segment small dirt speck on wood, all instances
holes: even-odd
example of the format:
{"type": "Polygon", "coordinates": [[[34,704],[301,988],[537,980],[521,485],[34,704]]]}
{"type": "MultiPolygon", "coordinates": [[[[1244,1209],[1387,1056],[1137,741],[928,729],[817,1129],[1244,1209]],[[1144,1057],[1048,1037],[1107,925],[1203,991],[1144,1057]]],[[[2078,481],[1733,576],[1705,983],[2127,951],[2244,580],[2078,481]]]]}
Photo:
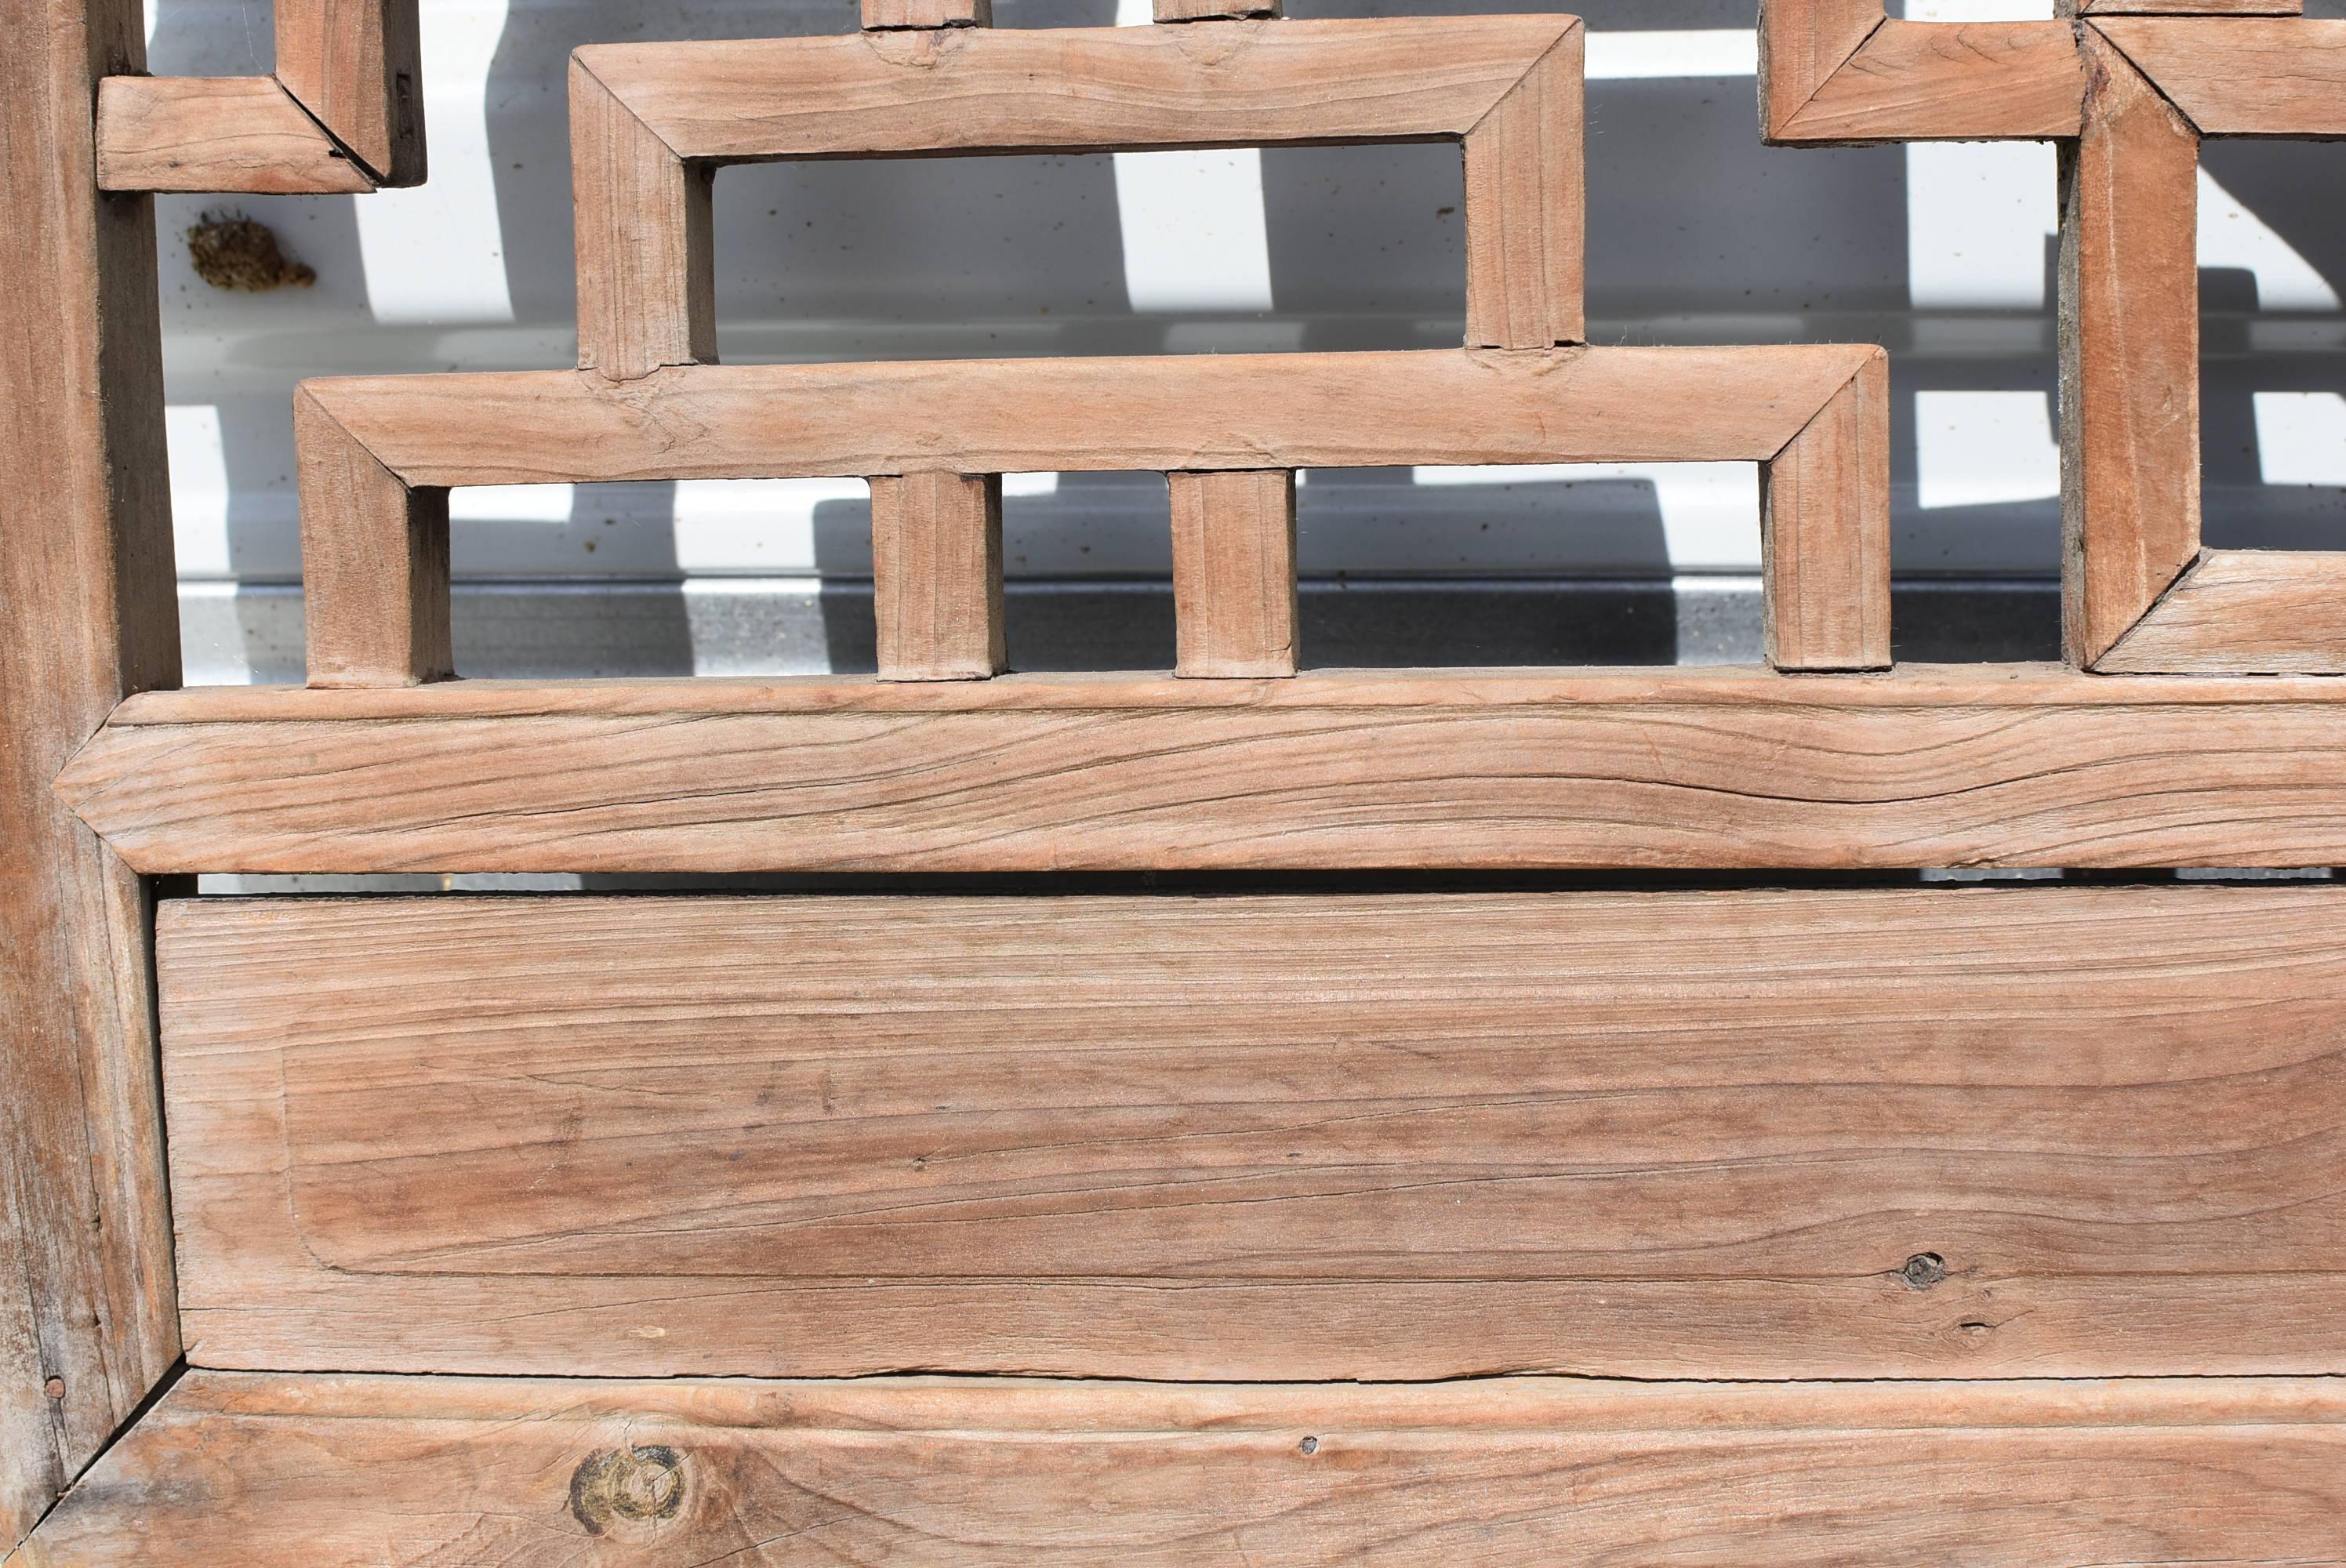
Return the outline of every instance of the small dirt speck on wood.
{"type": "Polygon", "coordinates": [[[199,277],[213,287],[227,290],[268,291],[285,287],[306,288],[314,283],[316,275],[311,267],[285,259],[271,229],[241,214],[206,213],[186,234],[192,266],[199,277]]]}

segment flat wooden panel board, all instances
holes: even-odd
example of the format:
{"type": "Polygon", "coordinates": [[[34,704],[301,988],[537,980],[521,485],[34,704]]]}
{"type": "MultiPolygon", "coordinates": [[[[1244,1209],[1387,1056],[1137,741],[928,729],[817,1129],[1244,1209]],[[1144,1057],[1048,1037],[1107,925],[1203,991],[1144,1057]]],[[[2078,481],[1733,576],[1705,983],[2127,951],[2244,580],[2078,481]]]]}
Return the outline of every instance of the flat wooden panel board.
{"type": "Polygon", "coordinates": [[[377,188],[366,171],[346,155],[274,78],[267,77],[195,78],[112,76],[100,83],[97,123],[98,181],[107,190],[280,193],[364,193],[377,188]]]}
{"type": "Polygon", "coordinates": [[[1996,1568],[2163,1563],[2339,1563],[2346,1552],[2346,1399],[2333,1381],[2194,1380],[2132,1385],[1957,1384],[1930,1388],[1649,1386],[1529,1380],[1413,1388],[1280,1389],[919,1380],[848,1385],[307,1378],[198,1373],[184,1380],[42,1528],[24,1568],[374,1568],[382,1563],[763,1568],[799,1563],[1193,1565],[1468,1563],[1521,1568],[1585,1563],[1805,1565],[1925,1562],[1996,1568]]]}
{"type": "Polygon", "coordinates": [[[409,484],[444,486],[668,478],[869,476],[914,472],[1157,471],[1590,461],[1771,461],[1881,351],[1859,344],[1702,349],[1572,349],[1540,354],[1446,351],[693,367],[667,370],[618,387],[566,371],[342,378],[303,382],[306,392],[409,484]]]}
{"type": "Polygon", "coordinates": [[[172,902],[158,925],[171,1170],[190,1359],[206,1366],[638,1374],[836,1375],[916,1369],[1227,1379],[1426,1378],[1507,1369],[1714,1377],[2346,1371],[2346,888],[1182,897],[847,897],[172,902]]]}
{"type": "Polygon", "coordinates": [[[2346,685],[2317,678],[2160,680],[2009,667],[1909,667],[1883,677],[1776,676],[1756,671],[1313,673],[1281,682],[1024,677],[974,683],[893,686],[851,678],[536,685],[464,682],[372,692],[225,688],[132,699],[58,779],[63,797],[137,867],[150,871],[631,871],[1469,868],[2324,865],[2346,863],[2346,685]]]}

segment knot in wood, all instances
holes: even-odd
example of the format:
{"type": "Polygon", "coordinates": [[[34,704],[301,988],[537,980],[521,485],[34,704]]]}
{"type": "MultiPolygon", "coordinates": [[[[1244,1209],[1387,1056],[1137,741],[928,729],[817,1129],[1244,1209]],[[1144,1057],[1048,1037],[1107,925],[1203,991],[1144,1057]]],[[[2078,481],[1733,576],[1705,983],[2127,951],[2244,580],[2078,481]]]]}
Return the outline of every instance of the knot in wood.
{"type": "Polygon", "coordinates": [[[615,1522],[650,1522],[674,1518],[681,1509],[686,1488],[682,1455],[664,1444],[597,1451],[580,1462],[571,1480],[571,1511],[591,1535],[604,1535],[615,1522]]]}

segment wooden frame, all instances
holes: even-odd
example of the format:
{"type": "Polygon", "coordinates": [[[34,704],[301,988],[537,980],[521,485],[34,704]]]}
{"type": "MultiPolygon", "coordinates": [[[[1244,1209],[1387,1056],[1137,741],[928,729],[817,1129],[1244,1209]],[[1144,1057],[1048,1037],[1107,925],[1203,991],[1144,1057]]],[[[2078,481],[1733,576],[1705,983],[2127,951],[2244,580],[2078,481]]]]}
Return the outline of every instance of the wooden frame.
{"type": "Polygon", "coordinates": [[[1927,25],[1884,19],[1877,0],[1770,0],[1763,9],[1763,127],[1777,144],[1967,137],[2062,140],[2061,322],[2066,648],[2078,667],[2123,673],[2346,674],[2346,552],[2204,551],[2201,537],[2197,194],[2198,146],[2202,136],[2346,137],[2346,22],[2304,19],[2295,0],[2086,0],[2074,22],[1927,25]]]}
{"type": "Polygon", "coordinates": [[[1576,17],[1528,15],[1310,22],[1195,22],[1177,27],[994,31],[977,26],[739,42],[590,46],[576,51],[571,76],[582,364],[617,381],[715,359],[709,186],[716,168],[733,163],[805,158],[1454,140],[1464,148],[1468,345],[1540,350],[1584,341],[1583,31],[1576,17]]]}
{"type": "Polygon", "coordinates": [[[997,1380],[777,1383],[280,1377],[202,1372],[186,1378],[67,1502],[28,1551],[26,1567],[342,1568],[403,1559],[521,1562],[551,1548],[612,1563],[883,1562],[917,1567],[1016,1561],[1056,1568],[1107,1563],[1161,1568],[1222,1555],[1304,1568],[1352,1563],[1649,1562],[2068,1563],[2336,1559],[2346,1498],[2346,1410],[2334,1379],[1661,1386],[1549,1379],[1490,1380],[1454,1387],[1211,1387],[997,1380]]]}
{"type": "MultiPolygon", "coordinates": [[[[1311,25],[1227,16],[1251,0],[1158,0],[1161,33],[989,35],[984,0],[866,0],[860,38],[581,51],[576,124],[588,363],[577,372],[310,382],[296,404],[316,689],[178,691],[150,189],[348,189],[408,174],[393,8],[281,10],[281,83],[153,83],[128,0],[0,0],[0,199],[37,287],[0,293],[0,485],[16,522],[0,555],[0,1550],[30,1567],[160,1561],[265,1568],[522,1556],[1175,1562],[1224,1550],[1295,1563],[1469,1554],[2042,1560],[2346,1559],[2340,1373],[2336,889],[2198,888],[1311,895],[154,904],[186,872],[232,871],[969,871],[2275,866],[2346,862],[2346,683],[2287,677],[2147,679],[2009,665],[1821,679],[1770,671],[1292,673],[1294,469],[1317,464],[1729,458],[1763,463],[1770,656],[1780,670],[1858,670],[1888,661],[1887,365],[1873,348],[1592,350],[1580,336],[1579,25],[1566,17],[1311,25]],[[708,364],[708,171],[732,158],[1427,137],[1465,145],[1474,346],[1435,353],[733,368],[708,364]],[[468,484],[799,474],[870,479],[884,684],[859,680],[447,683],[447,489],[468,484]],[[1168,474],[1183,676],[982,678],[1001,671],[999,473],[1113,465],[1168,474]],[[2158,1381],[1641,1384],[1509,1376],[1426,1388],[1132,1385],[1100,1377],[1395,1377],[1563,1371],[1670,1379],[2255,1373],[2158,1381]],[[542,1382],[524,1372],[903,1372],[913,1365],[1092,1380],[542,1382]],[[186,1254],[176,1259],[161,1130],[160,1013],[186,1254]],[[670,1251],[713,1199],[742,1209],[684,1270],[670,1251]],[[937,1228],[890,1193],[927,1183],[963,1212],[937,1228]],[[1042,85],[942,110],[1009,68],[1042,85]],[[811,125],[770,89],[794,82],[831,117],[811,125]],[[1230,1201],[1149,1194],[1203,1173],[1230,1201]]],[[[1773,5],[1769,88],[1782,136],[2072,134],[2074,342],[2127,331],[2173,286],[2173,186],[2198,133],[2287,134],[2321,124],[2247,33],[2089,11],[2074,89],[2042,29],[1920,32],[1853,5],[1773,5]]],[[[2188,617],[2296,595],[2317,629],[2335,606],[2214,556],[2125,641],[2127,657],[2219,668],[2188,617]]],[[[2168,453],[2138,343],[2078,383],[2168,453]]],[[[2127,525],[2092,465],[2078,577],[2099,590],[2127,525]]]]}
{"type": "Polygon", "coordinates": [[[97,126],[98,186],[106,190],[248,193],[352,193],[423,184],[427,173],[417,0],[275,0],[276,70],[271,76],[234,78],[154,77],[117,70],[99,82],[97,126]]]}
{"type": "Polygon", "coordinates": [[[1290,506],[1188,491],[1198,475],[1330,465],[1509,463],[1583,460],[1749,461],[1763,463],[1771,659],[1781,669],[1876,668],[1889,663],[1888,382],[1884,356],[1869,346],[1714,349],[1574,349],[1526,354],[1465,351],[755,367],[675,366],[629,384],[564,371],[306,382],[297,396],[311,681],[319,686],[401,686],[449,677],[446,491],[450,486],[658,478],[853,476],[873,478],[881,672],[890,679],[979,677],[1001,668],[998,506],[973,480],[907,523],[903,476],[1148,467],[1181,474],[1183,531],[1219,530],[1258,561],[1231,581],[1182,554],[1186,636],[1239,637],[1243,658],[1193,651],[1186,674],[1292,674],[1290,506]],[[933,607],[912,622],[895,609],[904,595],[933,607]],[[1287,620],[1284,631],[1239,631],[1265,615],[1287,620]],[[899,542],[916,535],[939,540],[931,555],[899,542]],[[1218,509],[1209,524],[1190,517],[1199,501],[1218,509]]]}

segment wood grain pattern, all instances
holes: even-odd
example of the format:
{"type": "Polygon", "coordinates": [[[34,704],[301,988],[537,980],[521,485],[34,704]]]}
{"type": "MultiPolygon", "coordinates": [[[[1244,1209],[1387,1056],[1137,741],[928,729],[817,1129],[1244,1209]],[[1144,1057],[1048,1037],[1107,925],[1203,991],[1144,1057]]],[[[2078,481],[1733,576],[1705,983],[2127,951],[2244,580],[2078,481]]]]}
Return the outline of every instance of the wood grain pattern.
{"type": "Polygon", "coordinates": [[[386,187],[422,185],[427,174],[418,0],[274,0],[276,80],[386,187]]]}
{"type": "Polygon", "coordinates": [[[935,28],[950,26],[992,26],[992,0],[861,0],[861,25],[867,30],[935,28]]]}
{"type": "Polygon", "coordinates": [[[7,286],[0,289],[0,502],[7,517],[0,560],[0,1553],[15,1544],[171,1366],[179,1349],[163,1170],[145,887],[53,797],[52,778],[124,694],[178,681],[178,639],[166,469],[153,207],[145,197],[98,198],[95,117],[101,78],[144,70],[144,15],[132,0],[0,0],[0,223],[9,238],[7,286]]]}
{"type": "Polygon", "coordinates": [[[1100,1565],[1630,1563],[1822,1564],[1925,1561],[2006,1568],[2116,1563],[2337,1562],[2346,1553],[2346,1405],[2332,1380],[2191,1380],[2126,1384],[1716,1387],[1527,1380],[1426,1387],[1294,1389],[897,1380],[853,1385],[282,1377],[192,1373],[41,1530],[25,1568],[370,1568],[382,1563],[774,1565],[819,1562],[1100,1565]]]}
{"type": "Polygon", "coordinates": [[[1001,477],[929,473],[873,479],[871,484],[878,676],[887,681],[988,679],[1006,668],[1002,584],[1001,477]]]}
{"type": "Polygon", "coordinates": [[[2061,297],[2059,310],[2062,390],[2065,639],[2071,662],[2094,667],[2196,559],[2200,544],[2199,353],[2197,235],[2198,136],[2151,83],[2089,28],[2081,42],[2094,77],[2084,135],[2062,151],[2061,297]]]}
{"type": "Polygon", "coordinates": [[[2332,675],[2346,673],[2346,553],[2229,550],[2207,552],[2096,667],[2116,672],[2209,674],[2284,673],[2332,675]]]}
{"type": "Polygon", "coordinates": [[[1467,260],[1467,341],[1470,346],[1540,349],[1586,341],[1585,36],[1576,24],[1568,28],[1464,138],[1464,196],[1467,260]]]}
{"type": "Polygon", "coordinates": [[[456,682],[402,691],[219,690],[132,698],[59,778],[62,795],[138,868],[151,871],[632,871],[1448,868],[2320,865],[2346,863],[2346,685],[2318,679],[2139,679],[2010,667],[1908,667],[1891,676],[1825,681],[1758,672],[1321,674],[1267,683],[1025,677],[972,683],[896,687],[850,678],[513,685],[456,682]]]}
{"type": "MultiPolygon", "coordinates": [[[[1886,417],[1887,382],[1858,372],[1881,352],[1860,345],[1768,348],[1563,350],[1537,354],[1464,351],[666,368],[617,385],[600,373],[535,372],[337,379],[302,382],[299,396],[332,449],[302,498],[308,566],[389,589],[403,581],[433,605],[368,599],[381,624],[343,637],[365,648],[396,650],[446,615],[444,578],[423,561],[397,580],[384,571],[427,536],[345,444],[421,491],[464,485],[643,478],[847,476],[1151,468],[1170,472],[1412,463],[1459,464],[1593,460],[1756,460],[1767,466],[1780,524],[1801,508],[1823,509],[1803,526],[1868,539],[1888,529],[1887,488],[1780,481],[1775,463],[1829,402],[1856,399],[1831,428],[1876,428],[1886,417]]],[[[658,359],[673,322],[623,325],[634,369],[658,359]]],[[[434,679],[436,667],[367,653],[352,667],[434,679]]]]}
{"type": "Polygon", "coordinates": [[[1883,0],[1761,0],[1759,8],[1759,77],[1762,137],[1771,144],[1801,138],[1788,134],[1796,117],[1887,17],[1883,0]]]}
{"type": "Polygon", "coordinates": [[[306,392],[296,390],[294,419],[300,491],[309,501],[302,513],[302,551],[308,681],[313,687],[403,686],[453,677],[448,497],[445,488],[410,487],[387,470],[306,392]]]}
{"type": "Polygon", "coordinates": [[[575,56],[662,140],[685,157],[716,161],[1429,139],[1464,137],[1578,21],[1571,16],[1499,16],[1201,23],[1169,28],[959,29],[732,41],[585,46],[575,56]]]}
{"type": "Polygon", "coordinates": [[[2076,13],[2086,17],[2134,15],[2222,16],[2291,16],[2303,15],[2303,0],[2076,0],[2076,13]]]}
{"type": "MultiPolygon", "coordinates": [[[[586,46],[574,58],[656,142],[684,159],[719,163],[790,158],[1464,138],[1465,145],[1469,345],[1527,349],[1581,341],[1584,228],[1580,23],[1571,16],[1443,17],[1288,23],[1264,19],[1193,22],[1175,29],[933,27],[921,9],[908,29],[837,37],[586,46]]],[[[673,230],[674,196],[632,188],[642,177],[605,145],[607,134],[580,119],[575,128],[580,210],[630,213],[648,201],[655,213],[622,220],[616,233],[673,230]]],[[[627,300],[641,292],[668,331],[644,331],[657,352],[627,359],[625,378],[651,364],[684,362],[672,320],[686,310],[674,280],[701,280],[708,264],[672,258],[613,287],[627,300]]],[[[581,237],[607,232],[582,220],[581,237]]],[[[660,160],[647,144],[634,156],[660,160]]]]}
{"type": "Polygon", "coordinates": [[[712,170],[691,168],[607,88],[586,62],[584,50],[574,53],[569,76],[580,366],[616,381],[633,381],[665,366],[712,363],[717,357],[714,289],[712,170]]]}
{"type": "Polygon", "coordinates": [[[1186,1379],[1412,1379],[1549,1369],[1657,1378],[2346,1371],[2346,889],[2171,887],[1745,893],[172,901],[158,923],[172,1186],[190,1359],[204,1366],[606,1374],[853,1375],[913,1369],[1186,1379]]]}
{"type": "Polygon", "coordinates": [[[2205,136],[2346,138],[2346,20],[2229,17],[2107,18],[2096,22],[2096,30],[2122,51],[2205,136]]]}
{"type": "Polygon", "coordinates": [[[1851,344],[1719,348],[1604,348],[1517,355],[1454,350],[673,368],[620,388],[567,372],[339,378],[303,382],[304,390],[389,468],[411,484],[441,486],[665,478],[873,476],[908,472],[1170,471],[1586,461],[1772,461],[1878,350],[1851,344]]]}
{"type": "Polygon", "coordinates": [[[1295,479],[1289,470],[1209,473],[1176,473],[1168,475],[1177,637],[1177,675],[1187,677],[1281,677],[1294,675],[1299,653],[1295,549],[1295,479]]]}
{"type": "Polygon", "coordinates": [[[1887,668],[1891,663],[1890,394],[1888,356],[1878,351],[1768,469],[1761,512],[1766,657],[1778,669],[1824,671],[1887,668]]]}
{"type": "MultiPolygon", "coordinates": [[[[2086,82],[2070,22],[1923,23],[1890,19],[1872,29],[1851,56],[1788,117],[1775,122],[1771,139],[1779,143],[1852,144],[1892,140],[1968,139],[2040,139],[2076,136],[2086,82]]],[[[1784,0],[1771,0],[1770,14],[1781,14],[1784,0]]]]}
{"type": "Polygon", "coordinates": [[[376,188],[374,180],[341,149],[273,77],[185,78],[115,76],[99,83],[97,136],[98,184],[105,190],[282,193],[362,193],[376,188]]]}
{"type": "Polygon", "coordinates": [[[1152,20],[1158,23],[1180,23],[1191,21],[1278,17],[1283,15],[1282,0],[1153,0],[1152,20]]]}

